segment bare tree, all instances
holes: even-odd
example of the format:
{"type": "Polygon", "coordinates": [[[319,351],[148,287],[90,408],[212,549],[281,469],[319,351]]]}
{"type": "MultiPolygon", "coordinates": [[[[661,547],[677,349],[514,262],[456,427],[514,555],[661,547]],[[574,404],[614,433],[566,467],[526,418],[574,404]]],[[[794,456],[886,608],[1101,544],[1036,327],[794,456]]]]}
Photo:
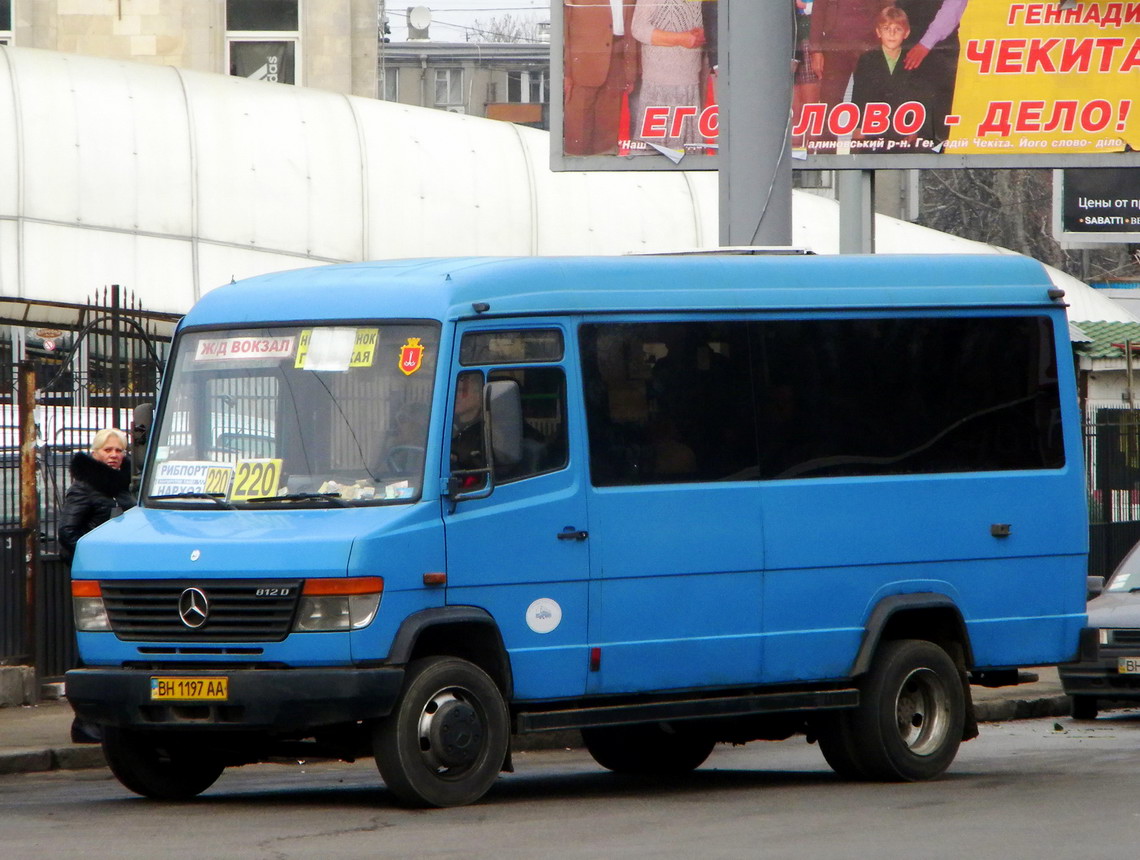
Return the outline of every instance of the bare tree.
{"type": "Polygon", "coordinates": [[[467,29],[467,40],[473,42],[518,43],[537,43],[542,41],[543,28],[538,19],[532,16],[516,16],[506,12],[502,17],[492,17],[485,22],[480,19],[475,19],[474,27],[467,29]]]}
{"type": "Polygon", "coordinates": [[[1052,235],[1052,171],[1047,169],[988,169],[922,170],[922,201],[919,223],[958,236],[1004,247],[1029,255],[1085,281],[1118,280],[1140,280],[1140,262],[1132,256],[1130,246],[1119,244],[1098,246],[1087,250],[1062,248],[1052,235]]]}

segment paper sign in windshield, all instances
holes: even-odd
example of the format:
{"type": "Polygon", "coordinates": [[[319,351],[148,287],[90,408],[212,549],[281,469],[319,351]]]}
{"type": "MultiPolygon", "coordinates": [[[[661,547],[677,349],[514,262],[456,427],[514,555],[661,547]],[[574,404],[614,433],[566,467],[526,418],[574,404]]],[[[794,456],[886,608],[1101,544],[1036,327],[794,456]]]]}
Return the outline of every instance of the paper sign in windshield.
{"type": "Polygon", "coordinates": [[[291,336],[240,336],[236,337],[205,339],[199,341],[194,361],[226,361],[273,358],[287,358],[293,355],[295,338],[291,336]]]}
{"type": "Polygon", "coordinates": [[[155,496],[174,495],[185,493],[207,493],[223,497],[227,496],[234,471],[233,465],[206,461],[169,461],[158,465],[156,478],[152,485],[151,494],[155,496]]]}
{"type": "Polygon", "coordinates": [[[342,372],[352,367],[369,367],[373,365],[379,330],[375,328],[362,328],[358,329],[325,327],[317,329],[306,329],[301,332],[295,364],[296,368],[314,371],[327,371],[342,372]]]}

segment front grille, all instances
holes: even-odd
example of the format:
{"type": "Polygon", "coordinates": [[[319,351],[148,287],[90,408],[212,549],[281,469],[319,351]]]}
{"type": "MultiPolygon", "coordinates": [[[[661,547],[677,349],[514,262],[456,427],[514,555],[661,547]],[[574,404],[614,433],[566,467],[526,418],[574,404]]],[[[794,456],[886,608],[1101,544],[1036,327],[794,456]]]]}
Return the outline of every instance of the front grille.
{"type": "Polygon", "coordinates": [[[1115,646],[1140,646],[1140,628],[1118,628],[1116,629],[1111,629],[1109,635],[1109,644],[1115,646]]]}
{"type": "Polygon", "coordinates": [[[281,641],[288,635],[301,591],[302,580],[152,581],[102,581],[101,590],[113,631],[119,639],[126,641],[203,642],[256,642],[281,641]],[[184,624],[179,611],[179,600],[188,588],[196,588],[207,596],[208,610],[205,623],[196,628],[184,624]]]}

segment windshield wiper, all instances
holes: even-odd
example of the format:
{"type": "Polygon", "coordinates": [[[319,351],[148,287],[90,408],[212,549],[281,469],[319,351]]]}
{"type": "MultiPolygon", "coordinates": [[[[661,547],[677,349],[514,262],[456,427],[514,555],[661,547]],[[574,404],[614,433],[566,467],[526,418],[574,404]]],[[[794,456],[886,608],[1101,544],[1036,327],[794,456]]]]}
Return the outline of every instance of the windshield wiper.
{"type": "Polygon", "coordinates": [[[150,495],[147,500],[170,500],[177,499],[210,501],[220,507],[231,510],[234,509],[232,505],[226,502],[223,495],[219,494],[200,492],[181,492],[172,494],[150,495]]]}
{"type": "Polygon", "coordinates": [[[339,493],[332,492],[326,493],[305,492],[301,493],[290,493],[286,495],[257,497],[244,500],[251,504],[281,501],[289,502],[317,500],[324,500],[341,507],[349,507],[348,502],[343,499],[339,493]]]}

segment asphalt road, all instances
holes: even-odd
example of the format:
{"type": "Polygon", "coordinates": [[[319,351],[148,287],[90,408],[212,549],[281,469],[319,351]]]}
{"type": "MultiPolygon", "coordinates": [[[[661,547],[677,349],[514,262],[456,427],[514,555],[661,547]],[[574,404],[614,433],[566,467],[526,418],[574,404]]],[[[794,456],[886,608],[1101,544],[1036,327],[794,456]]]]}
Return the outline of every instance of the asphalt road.
{"type": "Polygon", "coordinates": [[[683,779],[649,783],[602,772],[583,751],[545,751],[516,754],[517,773],[505,775],[479,805],[449,810],[407,810],[393,805],[372,764],[260,765],[227,772],[212,789],[192,803],[163,805],[133,797],[102,769],[0,777],[0,855],[9,860],[48,856],[138,858],[404,858],[876,858],[1115,858],[1134,856],[1140,820],[1135,788],[1140,749],[1140,711],[1129,711],[1085,723],[1063,718],[982,725],[983,737],[964,745],[951,771],[939,781],[919,784],[863,784],[842,782],[828,770],[818,750],[800,740],[719,748],[702,769],[683,779]]]}

